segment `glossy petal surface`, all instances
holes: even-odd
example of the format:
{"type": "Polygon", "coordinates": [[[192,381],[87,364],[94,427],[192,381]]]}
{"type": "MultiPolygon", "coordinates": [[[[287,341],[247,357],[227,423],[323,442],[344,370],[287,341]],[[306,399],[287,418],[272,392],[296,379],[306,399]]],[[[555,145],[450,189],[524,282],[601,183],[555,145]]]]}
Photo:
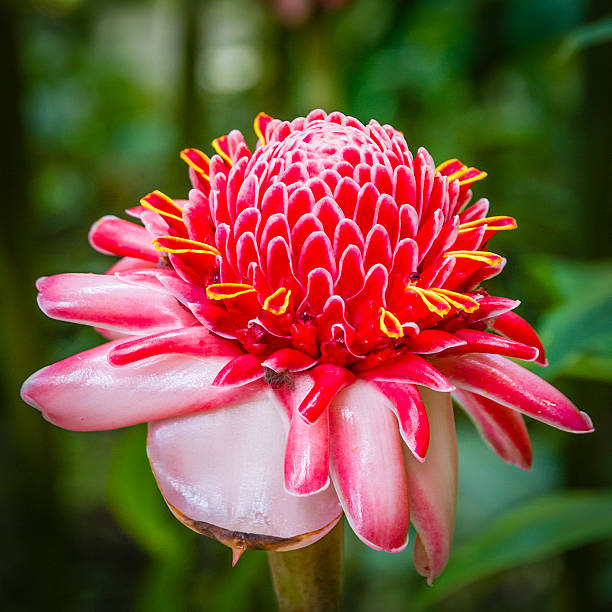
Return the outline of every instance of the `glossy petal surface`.
{"type": "Polygon", "coordinates": [[[179,355],[165,355],[118,367],[112,366],[108,361],[109,350],[120,344],[120,339],[73,356],[42,369],[30,376],[23,385],[21,394],[24,400],[41,411],[46,419],[63,428],[80,431],[113,429],[192,412],[214,409],[250,396],[255,387],[220,389],[211,386],[212,381],[221,367],[228,361],[227,357],[198,357],[179,355]]]}
{"type": "Polygon", "coordinates": [[[270,547],[280,550],[307,545],[322,536],[333,526],[341,514],[339,502],[333,488],[309,497],[297,497],[284,491],[283,460],[287,435],[287,425],[283,412],[267,391],[253,397],[216,411],[152,423],[149,428],[148,453],[159,486],[168,504],[177,511],[187,525],[200,531],[207,529],[224,543],[236,548],[255,548],[270,547]]]}
{"type": "Polygon", "coordinates": [[[356,534],[373,549],[397,553],[407,545],[409,516],[408,490],[402,452],[403,443],[399,434],[397,424],[388,404],[387,398],[371,384],[359,380],[339,394],[330,406],[330,450],[332,478],[348,520],[356,534]]]}
{"type": "Polygon", "coordinates": [[[417,461],[407,449],[404,451],[410,496],[411,512],[411,520],[418,533],[414,546],[414,560],[417,571],[428,579],[429,584],[443,571],[449,557],[454,528],[457,488],[457,443],[450,394],[435,392],[425,388],[420,388],[429,420],[431,440],[424,463],[417,461]]]}

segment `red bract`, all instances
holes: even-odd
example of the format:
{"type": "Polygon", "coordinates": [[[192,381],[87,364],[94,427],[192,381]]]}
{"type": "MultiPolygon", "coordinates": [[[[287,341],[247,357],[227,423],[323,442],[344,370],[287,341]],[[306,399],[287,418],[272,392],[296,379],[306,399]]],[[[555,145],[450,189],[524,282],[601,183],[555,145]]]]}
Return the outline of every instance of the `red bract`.
{"type": "Polygon", "coordinates": [[[591,432],[591,420],[557,390],[507,357],[546,363],[542,345],[532,328],[512,311],[520,302],[488,294],[481,283],[502,271],[505,261],[486,246],[495,233],[517,227],[511,217],[489,216],[487,199],[470,204],[472,185],[487,175],[452,158],[437,167],[424,148],[413,158],[401,132],[372,120],[367,126],[340,113],[315,112],[287,123],[259,114],[254,123],[259,140],[253,154],[238,130],[214,141],[213,158],[194,148],[183,151],[193,186],[188,200],[174,200],[155,190],[128,212],[145,226],[106,216],[92,226],[90,241],[98,251],[123,257],[106,275],[66,274],[39,280],[39,305],[50,317],[92,325],[113,341],[38,371],[23,385],[23,398],[59,426],[76,430],[110,429],[149,421],[148,454],[160,488],[173,513],[184,523],[231,546],[237,555],[248,547],[284,550],[305,546],[326,534],[344,513],[358,536],[374,549],[396,552],[407,546],[409,520],[416,526],[415,565],[430,581],[445,568],[452,537],[456,491],[456,439],[450,398],[452,391],[492,448],[505,460],[528,470],[531,463],[530,441],[520,412],[569,432],[591,432]]]}

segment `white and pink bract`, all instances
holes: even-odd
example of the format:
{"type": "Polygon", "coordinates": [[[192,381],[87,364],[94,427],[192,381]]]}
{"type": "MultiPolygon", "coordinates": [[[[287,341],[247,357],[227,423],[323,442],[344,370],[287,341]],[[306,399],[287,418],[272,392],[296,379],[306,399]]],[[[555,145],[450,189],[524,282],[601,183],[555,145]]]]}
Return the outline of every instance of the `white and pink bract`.
{"type": "Polygon", "coordinates": [[[431,581],[442,572],[449,555],[455,512],[458,455],[450,395],[466,410],[487,442],[505,460],[528,470],[532,451],[522,413],[568,432],[592,432],[591,420],[556,389],[509,358],[546,363],[543,347],[531,326],[512,311],[520,302],[489,295],[481,283],[502,271],[505,261],[486,246],[495,233],[517,227],[512,217],[489,216],[486,198],[470,204],[472,184],[487,175],[452,158],[437,167],[424,148],[413,157],[401,132],[373,121],[365,126],[353,117],[318,110],[287,123],[260,113],[254,123],[259,142],[252,153],[238,130],[214,141],[213,158],[194,148],[183,151],[193,187],[187,200],[173,200],[156,190],[127,212],[143,225],[108,216],[93,225],[89,241],[98,251],[122,257],[106,274],[63,274],[38,280],[39,306],[49,317],[93,326],[111,341],[38,371],[25,382],[21,396],[53,423],[71,430],[102,430],[149,422],[148,455],[161,492],[174,514],[185,524],[232,547],[235,560],[246,549],[291,550],[321,539],[345,514],[357,536],[373,549],[396,552],[407,546],[409,522],[417,529],[414,556],[417,570],[431,581]]]}

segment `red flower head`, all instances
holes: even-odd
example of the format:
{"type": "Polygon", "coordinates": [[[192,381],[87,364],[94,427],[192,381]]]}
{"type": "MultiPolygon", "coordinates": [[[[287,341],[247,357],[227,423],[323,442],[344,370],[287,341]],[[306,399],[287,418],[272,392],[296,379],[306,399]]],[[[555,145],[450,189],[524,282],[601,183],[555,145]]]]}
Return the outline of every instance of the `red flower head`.
{"type": "Polygon", "coordinates": [[[456,490],[456,439],[450,398],[452,392],[494,450],[505,460],[529,469],[532,449],[521,413],[570,432],[592,431],[590,419],[554,388],[507,357],[546,364],[543,347],[533,329],[512,311],[520,302],[490,295],[480,284],[500,272],[505,261],[486,246],[495,233],[517,227],[512,217],[487,216],[489,204],[484,198],[470,205],[473,184],[487,175],[452,158],[436,167],[425,148],[414,159],[401,132],[372,120],[367,126],[340,113],[315,112],[287,123],[260,113],[254,123],[259,141],[253,154],[238,131],[215,140],[213,158],[194,148],[183,151],[193,186],[188,200],[174,200],[155,190],[128,212],[145,226],[106,216],[93,226],[89,239],[96,250],[123,257],[106,275],[64,274],[39,280],[39,305],[48,316],[95,326],[112,341],[36,372],[24,385],[22,396],[58,426],[78,430],[108,429],[149,421],[148,454],[160,488],[173,513],[191,528],[219,539],[239,553],[247,548],[289,549],[304,546],[325,535],[344,513],[358,536],[372,548],[396,552],[406,547],[409,521],[416,527],[415,564],[431,582],[447,563],[453,528],[456,490]]]}

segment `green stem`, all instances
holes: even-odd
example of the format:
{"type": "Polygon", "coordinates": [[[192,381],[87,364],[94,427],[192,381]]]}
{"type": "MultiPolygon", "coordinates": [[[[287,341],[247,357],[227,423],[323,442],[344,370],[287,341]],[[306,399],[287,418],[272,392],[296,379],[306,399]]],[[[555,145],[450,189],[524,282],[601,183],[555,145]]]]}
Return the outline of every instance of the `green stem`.
{"type": "Polygon", "coordinates": [[[280,612],[334,612],[339,611],[342,580],[343,522],[342,519],[324,538],[307,547],[287,552],[267,552],[280,612]]]}

